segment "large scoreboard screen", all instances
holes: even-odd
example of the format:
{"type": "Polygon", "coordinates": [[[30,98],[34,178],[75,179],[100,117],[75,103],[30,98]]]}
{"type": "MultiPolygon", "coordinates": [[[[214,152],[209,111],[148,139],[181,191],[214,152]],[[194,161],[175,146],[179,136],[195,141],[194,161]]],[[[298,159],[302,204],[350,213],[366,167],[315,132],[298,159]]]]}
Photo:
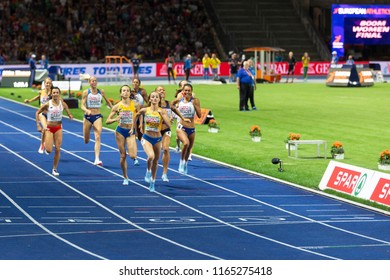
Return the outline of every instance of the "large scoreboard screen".
{"type": "Polygon", "coordinates": [[[2,74],[1,87],[10,88],[26,88],[30,86],[30,82],[32,73],[32,71],[27,68],[22,68],[18,69],[16,68],[14,69],[3,69],[2,74]]]}
{"type": "Polygon", "coordinates": [[[344,56],[344,45],[347,44],[382,45],[390,45],[390,5],[346,5],[332,4],[332,51],[336,51],[339,56],[344,56]]]}

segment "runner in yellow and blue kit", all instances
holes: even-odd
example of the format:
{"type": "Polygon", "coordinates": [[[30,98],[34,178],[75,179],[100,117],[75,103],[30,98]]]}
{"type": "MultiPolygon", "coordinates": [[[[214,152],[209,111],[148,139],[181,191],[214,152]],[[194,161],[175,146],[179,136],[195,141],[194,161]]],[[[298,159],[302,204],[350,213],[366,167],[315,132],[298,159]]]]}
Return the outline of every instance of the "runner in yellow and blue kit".
{"type": "Polygon", "coordinates": [[[134,161],[134,165],[138,165],[137,154],[136,134],[134,129],[133,122],[135,115],[140,109],[140,105],[135,101],[130,99],[130,94],[131,88],[127,85],[123,85],[120,90],[121,101],[116,104],[112,109],[107,119],[106,124],[110,124],[118,121],[118,125],[116,129],[115,136],[118,147],[120,154],[120,163],[124,178],[123,185],[128,185],[127,161],[126,160],[126,144],[129,155],[134,161]]]}
{"type": "Polygon", "coordinates": [[[155,182],[157,171],[158,165],[158,161],[160,156],[162,143],[162,137],[161,130],[163,122],[164,122],[170,126],[170,121],[166,111],[160,107],[160,95],[156,92],[152,92],[149,97],[149,107],[143,108],[137,113],[133,123],[134,125],[141,114],[143,117],[143,123],[144,127],[142,128],[143,132],[141,143],[147,156],[147,169],[145,177],[145,182],[150,183],[149,190],[154,193],[155,188],[155,182]]]}

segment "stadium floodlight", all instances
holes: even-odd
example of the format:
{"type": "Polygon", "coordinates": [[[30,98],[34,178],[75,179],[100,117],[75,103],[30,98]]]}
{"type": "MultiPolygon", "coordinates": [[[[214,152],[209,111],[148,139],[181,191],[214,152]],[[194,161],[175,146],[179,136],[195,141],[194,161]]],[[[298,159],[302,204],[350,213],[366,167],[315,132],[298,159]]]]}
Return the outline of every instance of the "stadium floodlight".
{"type": "Polygon", "coordinates": [[[279,170],[279,172],[283,172],[284,171],[282,167],[282,160],[278,158],[273,158],[272,161],[273,164],[279,164],[278,172],[279,170]]]}

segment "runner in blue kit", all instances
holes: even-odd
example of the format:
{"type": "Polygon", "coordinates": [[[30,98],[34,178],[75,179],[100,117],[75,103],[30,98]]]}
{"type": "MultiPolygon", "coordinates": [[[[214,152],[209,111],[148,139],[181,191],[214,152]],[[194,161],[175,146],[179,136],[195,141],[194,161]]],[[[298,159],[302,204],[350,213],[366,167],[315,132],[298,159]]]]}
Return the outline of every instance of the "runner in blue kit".
{"type": "MultiPolygon", "coordinates": [[[[130,98],[135,100],[142,106],[140,107],[145,107],[148,103],[148,98],[147,93],[145,89],[141,87],[141,80],[138,78],[134,78],[132,81],[132,94],[130,98]]],[[[142,132],[140,128],[142,122],[142,118],[137,121],[137,126],[135,127],[136,131],[136,135],[139,141],[142,139],[142,132]]]]}
{"type": "Polygon", "coordinates": [[[201,110],[200,103],[198,98],[194,98],[192,94],[193,88],[191,84],[186,84],[183,88],[184,97],[177,99],[173,101],[173,105],[177,104],[178,110],[184,118],[190,119],[190,122],[184,122],[183,120],[179,120],[177,126],[177,134],[180,140],[183,144],[179,166],[178,171],[181,173],[188,174],[188,161],[195,139],[195,123],[194,119],[196,114],[200,119],[201,115],[201,110]]]}
{"type": "Polygon", "coordinates": [[[83,130],[84,140],[85,144],[89,143],[90,137],[90,132],[92,127],[93,127],[95,139],[94,151],[95,153],[95,158],[94,165],[104,165],[100,159],[101,134],[102,132],[102,116],[100,110],[102,103],[103,98],[111,109],[112,105],[106,96],[104,90],[97,88],[98,81],[95,76],[90,76],[88,80],[90,88],[84,91],[82,97],[81,108],[84,112],[83,130]]]}
{"type": "Polygon", "coordinates": [[[174,120],[172,112],[175,113],[176,116],[184,121],[190,122],[189,118],[185,120],[176,107],[172,105],[169,101],[165,99],[166,95],[165,87],[161,86],[156,87],[156,92],[159,93],[161,101],[160,100],[160,105],[167,113],[170,122],[171,123],[167,124],[163,122],[161,131],[162,137],[162,146],[163,152],[162,159],[163,169],[162,180],[165,182],[169,182],[168,175],[167,176],[170,157],[170,149],[171,131],[170,127],[174,120]]]}

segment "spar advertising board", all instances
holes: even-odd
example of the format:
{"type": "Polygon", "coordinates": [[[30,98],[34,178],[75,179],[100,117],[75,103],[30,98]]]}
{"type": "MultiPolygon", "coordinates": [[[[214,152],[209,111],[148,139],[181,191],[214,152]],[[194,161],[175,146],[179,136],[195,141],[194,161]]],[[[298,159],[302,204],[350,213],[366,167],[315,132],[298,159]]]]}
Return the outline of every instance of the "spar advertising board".
{"type": "Polygon", "coordinates": [[[330,161],[320,183],[319,187],[321,190],[332,189],[356,197],[377,202],[378,203],[390,206],[390,174],[380,172],[334,161],[330,161]]]}

